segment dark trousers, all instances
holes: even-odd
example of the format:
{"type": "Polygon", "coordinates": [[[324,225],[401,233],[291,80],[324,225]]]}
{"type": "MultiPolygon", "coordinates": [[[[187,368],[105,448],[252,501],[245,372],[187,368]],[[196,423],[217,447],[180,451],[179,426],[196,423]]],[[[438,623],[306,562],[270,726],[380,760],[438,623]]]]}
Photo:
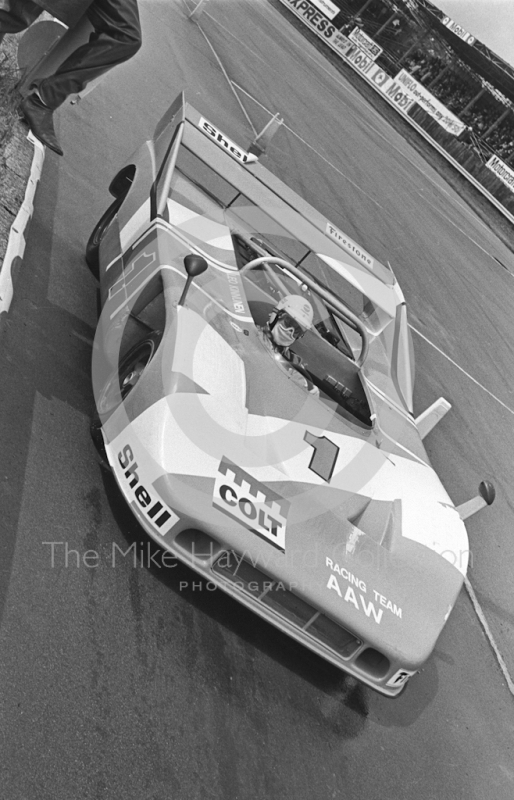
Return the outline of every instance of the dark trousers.
{"type": "MultiPolygon", "coordinates": [[[[43,102],[53,110],[63,103],[67,96],[82,91],[89,82],[132,57],[141,47],[141,31],[137,0],[94,0],[87,12],[87,16],[94,29],[87,43],[81,46],[62,63],[54,74],[38,82],[38,90],[43,102]]],[[[0,41],[4,33],[16,33],[28,27],[42,12],[42,8],[29,0],[0,0],[0,41]]]]}

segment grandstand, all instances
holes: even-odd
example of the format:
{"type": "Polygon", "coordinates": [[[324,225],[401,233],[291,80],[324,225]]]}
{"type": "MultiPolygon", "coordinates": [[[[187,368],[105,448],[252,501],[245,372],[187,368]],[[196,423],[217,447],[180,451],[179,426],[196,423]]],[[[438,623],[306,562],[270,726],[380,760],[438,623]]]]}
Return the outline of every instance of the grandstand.
{"type": "MultiPolygon", "coordinates": [[[[484,163],[494,153],[508,164],[514,164],[514,68],[498,56],[472,35],[457,25],[453,25],[444,12],[427,0],[332,0],[341,10],[332,21],[335,26],[345,32],[357,25],[384,50],[376,61],[392,77],[404,68],[468,127],[462,139],[470,145],[484,163]]],[[[424,114],[418,110],[413,116],[424,127],[433,127],[424,114]]]]}
{"type": "MultiPolygon", "coordinates": [[[[387,118],[405,132],[418,131],[412,140],[427,156],[426,143],[432,145],[431,154],[437,152],[490,201],[509,221],[514,223],[514,68],[428,0],[286,0],[277,0],[281,6],[289,7],[305,35],[325,52],[335,66],[346,64],[363,79],[362,90],[373,93],[373,102],[380,104],[387,118]],[[406,128],[402,118],[410,123],[406,128]]],[[[433,162],[443,168],[437,156],[433,162]]]]}

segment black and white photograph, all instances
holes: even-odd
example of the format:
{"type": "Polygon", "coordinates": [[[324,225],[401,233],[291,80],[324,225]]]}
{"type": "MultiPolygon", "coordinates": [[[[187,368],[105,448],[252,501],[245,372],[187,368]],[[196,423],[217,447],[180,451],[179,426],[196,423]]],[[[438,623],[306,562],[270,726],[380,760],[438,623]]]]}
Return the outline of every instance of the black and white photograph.
{"type": "Polygon", "coordinates": [[[514,788],[514,8],[510,0],[0,0],[0,797],[18,800],[512,800],[514,788]]]}

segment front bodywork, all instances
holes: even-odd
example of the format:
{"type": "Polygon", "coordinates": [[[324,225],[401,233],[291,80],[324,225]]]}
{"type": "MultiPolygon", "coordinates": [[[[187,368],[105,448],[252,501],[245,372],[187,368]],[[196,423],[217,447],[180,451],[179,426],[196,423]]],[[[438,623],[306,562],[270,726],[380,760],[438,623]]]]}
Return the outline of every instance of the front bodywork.
{"type": "Polygon", "coordinates": [[[153,141],[145,143],[131,162],[136,165],[135,181],[100,246],[101,312],[94,372],[97,399],[108,376],[146,335],[157,333],[155,352],[134,389],[112,409],[100,409],[107,456],[121,490],[136,516],[151,537],[206,578],[316,652],[384,694],[395,696],[430,655],[458,594],[467,566],[468,545],[465,527],[428,460],[412,414],[413,359],[404,298],[391,270],[378,262],[179,97],[159,124],[153,141]],[[289,366],[278,360],[262,340],[265,319],[282,292],[305,293],[316,308],[315,325],[296,348],[318,390],[314,395],[293,380],[289,366]],[[210,268],[194,279],[183,305],[179,303],[185,285],[184,256],[193,253],[204,256],[210,268]],[[270,255],[288,261],[291,271],[272,263],[245,271],[248,261],[270,255]]]}

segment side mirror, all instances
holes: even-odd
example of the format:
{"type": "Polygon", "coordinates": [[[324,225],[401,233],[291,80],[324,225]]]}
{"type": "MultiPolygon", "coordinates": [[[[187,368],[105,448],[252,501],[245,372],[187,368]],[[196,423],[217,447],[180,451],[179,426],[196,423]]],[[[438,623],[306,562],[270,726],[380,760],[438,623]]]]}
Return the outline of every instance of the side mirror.
{"type": "Polygon", "coordinates": [[[188,277],[178,304],[179,306],[184,305],[187,293],[188,293],[193,278],[205,272],[208,267],[207,261],[201,256],[193,254],[190,254],[184,258],[184,264],[186,271],[188,277]]]}
{"type": "Polygon", "coordinates": [[[479,494],[470,500],[456,507],[457,510],[462,520],[465,520],[473,514],[485,507],[492,504],[494,501],[496,493],[494,485],[489,481],[482,481],[479,485],[479,494]]]}

